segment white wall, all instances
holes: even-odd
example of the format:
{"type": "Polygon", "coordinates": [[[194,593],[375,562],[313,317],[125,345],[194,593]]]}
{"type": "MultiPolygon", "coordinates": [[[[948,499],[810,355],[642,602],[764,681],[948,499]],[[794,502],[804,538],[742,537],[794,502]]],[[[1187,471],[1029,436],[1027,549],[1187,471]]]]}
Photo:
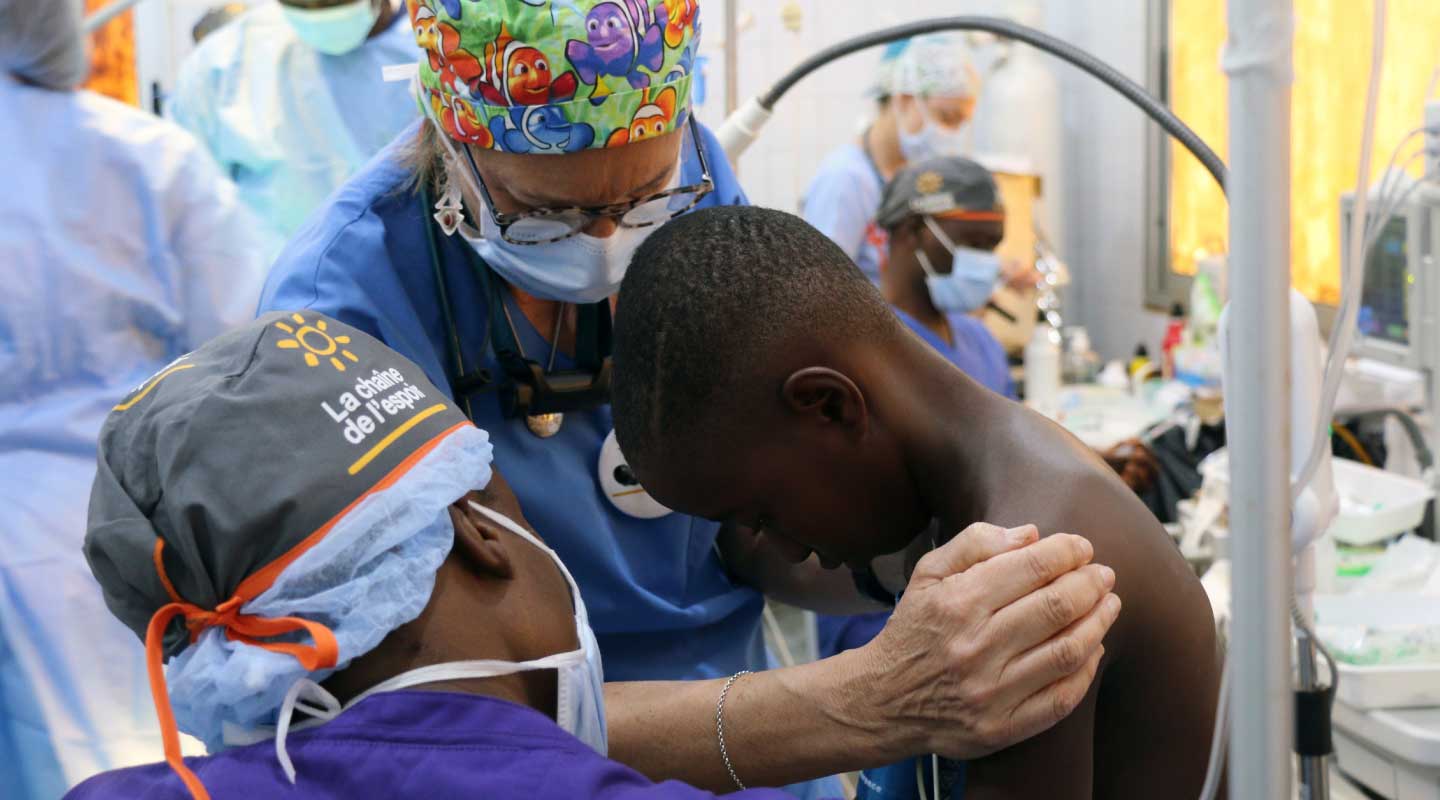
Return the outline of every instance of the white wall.
{"type": "MultiPolygon", "coordinates": [[[[1076,280],[1069,297],[1070,316],[1089,329],[1095,348],[1107,358],[1128,357],[1140,340],[1146,342],[1152,354],[1158,354],[1166,323],[1165,314],[1144,310],[1144,294],[1146,261],[1147,191],[1146,137],[1153,124],[1118,94],[1074,68],[1061,66],[1058,73],[1061,83],[1064,159],[1067,176],[1067,256],[1076,280]]],[[[1162,0],[1052,0],[1049,18],[1054,33],[1100,58],[1143,85],[1146,69],[1146,11],[1162,0]]]]}
{"type": "MultiPolygon", "coordinates": [[[[1145,340],[1155,352],[1163,332],[1164,316],[1143,310],[1146,208],[1146,121],[1138,111],[1094,79],[1045,55],[1039,60],[1054,76],[1059,86],[1059,109],[1034,109],[1031,115],[1036,125],[1060,124],[1059,174],[1046,177],[1052,189],[1043,202],[1057,206],[1053,237],[1070,265],[1076,282],[1069,294],[1067,319],[1089,327],[1095,347],[1106,357],[1129,356],[1137,341],[1145,340]]],[[[808,182],[827,151],[855,137],[871,104],[862,96],[872,81],[878,54],[870,51],[840,61],[811,76],[784,98],[771,125],[738,165],[742,182],[754,203],[795,211],[808,182]]],[[[826,45],[878,27],[933,16],[975,13],[1008,13],[1017,7],[1015,0],[888,0],[794,0],[801,11],[801,29],[791,32],[782,22],[783,0],[729,0],[749,23],[739,34],[738,94],[741,100],[760,92],[799,60],[826,45]]],[[[1095,54],[1142,83],[1146,65],[1146,6],[1159,0],[1039,0],[1038,26],[1095,54]]],[[[700,117],[711,124],[720,118],[723,104],[723,0],[709,0],[706,5],[705,51],[710,52],[710,98],[700,117]]]]}

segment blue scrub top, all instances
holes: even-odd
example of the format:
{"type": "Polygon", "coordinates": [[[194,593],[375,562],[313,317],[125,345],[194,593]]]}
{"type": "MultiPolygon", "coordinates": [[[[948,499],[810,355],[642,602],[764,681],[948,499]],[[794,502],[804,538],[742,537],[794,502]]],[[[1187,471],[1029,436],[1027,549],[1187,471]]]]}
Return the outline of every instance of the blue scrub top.
{"type": "Polygon", "coordinates": [[[422,56],[404,6],[398,7],[390,26],[349,52],[332,56],[318,51],[300,39],[277,2],[260,3],[204,39],[182,64],[174,93],[167,101],[166,114],[197,136],[239,187],[242,198],[267,226],[267,261],[325,199],[420,115],[408,81],[385,82],[382,72],[385,66],[415,64],[422,56]]]}
{"type": "MultiPolygon", "coordinates": [[[[655,520],[638,520],[615,510],[596,480],[600,449],[613,426],[609,407],[566,415],[560,434],[544,441],[531,433],[520,419],[503,419],[496,394],[483,392],[470,399],[475,423],[489,432],[495,448],[496,465],[516,492],[528,521],[568,564],[580,587],[603,654],[606,679],[619,681],[712,678],[766,666],[760,623],[763,595],[729,580],[714,546],[718,524],[677,513],[655,520]]],[[[274,267],[261,301],[261,310],[314,309],[362,329],[419,364],[437,386],[451,388],[456,372],[445,346],[450,333],[444,321],[425,228],[431,212],[410,187],[413,176],[396,161],[400,151],[417,134],[418,122],[341,188],[293,239],[274,267]]],[[[496,375],[503,374],[486,341],[488,303],[461,238],[437,233],[439,268],[445,278],[467,373],[483,365],[496,375]]],[[[707,130],[702,134],[716,188],[700,206],[739,205],[747,202],[717,142],[707,130]]],[[[511,310],[521,345],[531,359],[546,359],[551,348],[520,312],[511,310]]],[[[700,181],[700,167],[687,143],[681,177],[686,184],[700,181]]],[[[573,366],[562,352],[556,359],[559,370],[573,366]]]]}
{"type": "Polygon", "coordinates": [[[803,218],[837,244],[855,262],[871,281],[878,284],[882,266],[888,255],[888,234],[874,222],[881,203],[885,182],[878,169],[863,148],[858,143],[851,143],[835,150],[825,158],[803,197],[803,218]]]}
{"type": "Polygon", "coordinates": [[[893,311],[901,321],[928,344],[942,354],[959,369],[990,390],[1013,400],[1016,395],[1007,357],[1003,348],[981,321],[971,315],[954,313],[945,315],[955,343],[948,344],[934,332],[917,320],[896,307],[893,311]]]}

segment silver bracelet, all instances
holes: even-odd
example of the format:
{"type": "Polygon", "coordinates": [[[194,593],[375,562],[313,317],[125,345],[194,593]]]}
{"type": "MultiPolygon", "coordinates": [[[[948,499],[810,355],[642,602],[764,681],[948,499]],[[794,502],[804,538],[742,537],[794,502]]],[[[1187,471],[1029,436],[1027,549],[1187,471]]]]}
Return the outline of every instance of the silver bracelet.
{"type": "Polygon", "coordinates": [[[717,737],[720,753],[725,767],[734,784],[742,791],[746,790],[746,786],[739,778],[728,754],[724,737],[723,720],[723,714],[724,704],[729,691],[735,682],[744,675],[751,674],[751,670],[741,670],[729,678],[724,685],[717,701],[716,710],[716,725],[717,737]]]}

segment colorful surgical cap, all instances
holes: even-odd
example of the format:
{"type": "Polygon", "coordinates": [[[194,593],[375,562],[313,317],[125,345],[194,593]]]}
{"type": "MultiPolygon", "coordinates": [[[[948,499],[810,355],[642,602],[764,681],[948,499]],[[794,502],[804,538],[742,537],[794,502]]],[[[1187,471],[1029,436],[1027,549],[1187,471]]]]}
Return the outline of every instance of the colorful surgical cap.
{"type": "Polygon", "coordinates": [[[955,34],[941,33],[915,37],[896,53],[892,64],[882,68],[884,76],[890,81],[890,95],[934,96],[976,98],[980,90],[980,78],[968,57],[965,41],[955,34]]]}
{"type": "Polygon", "coordinates": [[[676,131],[685,121],[690,107],[691,75],[700,34],[698,0],[409,0],[410,19],[424,56],[419,63],[420,100],[427,114],[454,140],[486,148],[522,154],[558,154],[623,145],[676,131]]]}

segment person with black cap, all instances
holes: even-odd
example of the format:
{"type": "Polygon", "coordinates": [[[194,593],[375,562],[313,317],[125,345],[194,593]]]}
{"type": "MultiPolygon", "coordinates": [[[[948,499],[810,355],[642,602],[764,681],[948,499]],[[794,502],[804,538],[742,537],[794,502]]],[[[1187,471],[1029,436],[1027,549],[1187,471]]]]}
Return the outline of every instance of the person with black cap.
{"type": "Polygon", "coordinates": [[[881,291],[908,327],[987,388],[1013,398],[1014,391],[1003,349],[976,316],[985,306],[1005,271],[1000,256],[995,252],[1005,235],[1006,216],[995,180],[988,170],[974,161],[956,157],[937,158],[906,168],[886,188],[877,220],[890,236],[890,257],[882,273],[881,291]]]}
{"type": "MultiPolygon", "coordinates": [[[[354,328],[312,313],[274,313],[183,356],[133,390],[111,413],[103,429],[84,552],[114,614],[143,639],[168,762],[103,774],[76,787],[70,798],[455,797],[477,792],[486,798],[712,798],[711,794],[677,783],[656,784],[608,758],[600,656],[583,601],[568,569],[525,523],[512,491],[491,468],[492,444],[411,362],[354,328]],[[205,741],[210,757],[181,759],[177,728],[205,741]]],[[[749,799],[784,797],[779,792],[755,791],[749,799]]]]}

